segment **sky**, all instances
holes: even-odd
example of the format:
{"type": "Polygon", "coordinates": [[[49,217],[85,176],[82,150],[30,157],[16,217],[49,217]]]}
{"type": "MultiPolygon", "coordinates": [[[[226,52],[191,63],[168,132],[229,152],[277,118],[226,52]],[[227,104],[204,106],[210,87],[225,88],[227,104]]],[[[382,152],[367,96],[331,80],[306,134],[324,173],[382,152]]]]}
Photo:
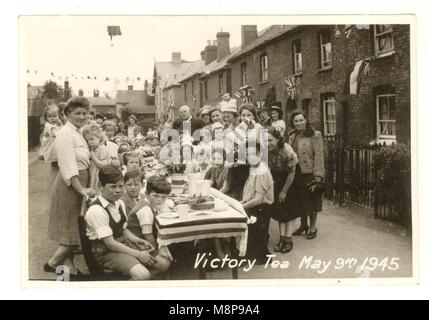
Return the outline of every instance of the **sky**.
{"type": "MultiPolygon", "coordinates": [[[[102,92],[112,92],[116,89],[125,89],[131,83],[135,89],[143,89],[144,80],[152,81],[154,61],[170,61],[172,51],[180,51],[183,59],[192,61],[200,59],[200,54],[209,40],[215,40],[217,31],[226,31],[230,33],[230,47],[239,46],[241,41],[241,25],[250,22],[241,17],[193,16],[93,16],[35,16],[20,18],[20,40],[21,68],[31,85],[40,85],[50,79],[62,84],[67,75],[73,90],[84,88],[86,94],[97,88],[102,92]],[[123,35],[114,37],[112,43],[106,29],[110,25],[119,25],[123,35]],[[80,79],[89,77],[98,79],[96,80],[80,79]],[[110,81],[103,81],[108,76],[110,81]],[[114,79],[119,78],[120,83],[114,79]]],[[[259,31],[267,25],[258,25],[259,31]]]]}

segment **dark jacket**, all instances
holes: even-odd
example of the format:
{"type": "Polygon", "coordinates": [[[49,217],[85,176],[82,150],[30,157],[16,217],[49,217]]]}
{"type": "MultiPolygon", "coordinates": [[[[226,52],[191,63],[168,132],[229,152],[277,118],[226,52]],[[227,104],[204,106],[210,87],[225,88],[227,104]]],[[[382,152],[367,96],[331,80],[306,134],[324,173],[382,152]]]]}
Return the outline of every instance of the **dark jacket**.
{"type": "MultiPolygon", "coordinates": [[[[203,120],[195,117],[192,117],[190,121],[191,123],[191,136],[196,130],[204,128],[206,124],[203,120]]],[[[179,118],[173,123],[172,129],[178,130],[181,134],[183,131],[183,120],[179,118]]]]}

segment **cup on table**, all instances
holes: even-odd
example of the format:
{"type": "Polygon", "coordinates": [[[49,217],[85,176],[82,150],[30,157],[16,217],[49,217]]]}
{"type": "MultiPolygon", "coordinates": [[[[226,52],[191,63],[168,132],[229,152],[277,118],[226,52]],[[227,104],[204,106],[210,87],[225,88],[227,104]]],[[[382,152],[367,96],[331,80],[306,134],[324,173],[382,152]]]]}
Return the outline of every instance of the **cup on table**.
{"type": "Polygon", "coordinates": [[[179,204],[181,205],[177,205],[176,209],[178,214],[179,214],[180,219],[188,219],[189,217],[190,206],[187,204],[179,204]]]}

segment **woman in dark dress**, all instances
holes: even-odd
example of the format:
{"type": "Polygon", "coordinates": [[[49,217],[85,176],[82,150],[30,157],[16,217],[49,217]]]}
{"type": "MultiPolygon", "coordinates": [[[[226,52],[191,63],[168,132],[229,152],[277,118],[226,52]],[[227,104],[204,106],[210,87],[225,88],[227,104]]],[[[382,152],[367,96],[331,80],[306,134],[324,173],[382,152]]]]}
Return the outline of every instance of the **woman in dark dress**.
{"type": "Polygon", "coordinates": [[[293,248],[292,234],[293,230],[293,223],[296,218],[300,216],[298,210],[297,211],[292,200],[296,195],[296,190],[292,188],[295,172],[295,167],[298,162],[297,156],[291,147],[285,143],[281,134],[276,128],[270,127],[268,130],[268,162],[270,170],[274,180],[274,202],[272,206],[272,218],[279,222],[279,227],[280,239],[273,251],[285,253],[290,252],[293,248]]]}
{"type": "Polygon", "coordinates": [[[297,110],[292,113],[290,118],[292,130],[289,135],[289,143],[297,154],[299,163],[296,171],[294,185],[298,190],[298,195],[295,199],[297,206],[302,214],[301,225],[292,235],[299,235],[305,232],[309,240],[314,239],[317,234],[316,222],[318,212],[322,212],[322,188],[310,190],[310,186],[322,186],[325,174],[324,161],[324,144],[321,132],[314,130],[308,121],[305,113],[301,110],[297,110]],[[308,226],[308,218],[309,216],[310,224],[308,226]]]}

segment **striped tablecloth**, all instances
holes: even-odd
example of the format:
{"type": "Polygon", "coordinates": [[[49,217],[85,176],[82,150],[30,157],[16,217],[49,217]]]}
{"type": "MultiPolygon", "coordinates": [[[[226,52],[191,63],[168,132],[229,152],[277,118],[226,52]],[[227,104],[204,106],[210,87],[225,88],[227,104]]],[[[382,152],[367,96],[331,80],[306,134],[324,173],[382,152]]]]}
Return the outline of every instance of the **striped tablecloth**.
{"type": "MultiPolygon", "coordinates": [[[[158,243],[160,247],[176,243],[192,241],[211,238],[227,238],[234,237],[236,240],[236,246],[239,251],[239,256],[244,256],[246,252],[248,228],[247,227],[247,217],[240,208],[236,209],[237,205],[226,196],[222,194],[221,198],[231,204],[225,211],[204,211],[209,214],[201,215],[196,214],[200,211],[190,211],[188,219],[166,219],[159,217],[155,217],[155,222],[158,232],[158,243]]],[[[214,196],[219,195],[215,192],[211,192],[214,196]]]]}

